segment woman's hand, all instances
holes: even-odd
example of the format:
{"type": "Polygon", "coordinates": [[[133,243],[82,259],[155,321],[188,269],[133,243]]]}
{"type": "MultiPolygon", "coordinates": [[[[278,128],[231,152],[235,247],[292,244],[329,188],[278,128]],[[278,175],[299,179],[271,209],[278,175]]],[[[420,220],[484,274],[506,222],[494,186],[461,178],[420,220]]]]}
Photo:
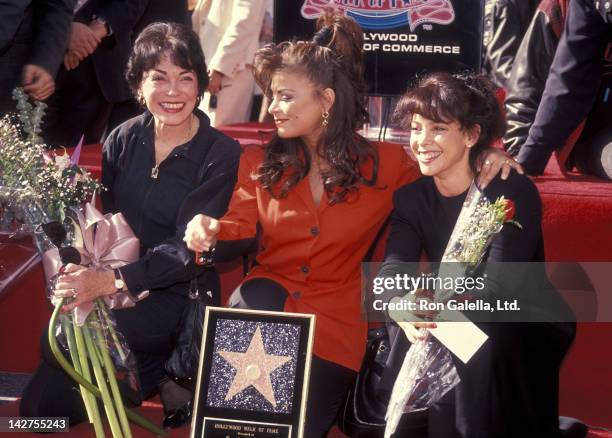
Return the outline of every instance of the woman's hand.
{"type": "Polygon", "coordinates": [[[184,239],[189,249],[198,252],[205,252],[215,245],[220,228],[220,224],[219,221],[213,218],[202,214],[197,214],[187,225],[184,239]]]}
{"type": "Polygon", "coordinates": [[[116,292],[115,283],[115,277],[113,271],[98,271],[78,265],[68,264],[58,278],[54,291],[55,297],[71,298],[75,299],[63,307],[63,311],[69,311],[81,304],[92,301],[101,296],[110,295],[116,292]]]}
{"type": "Polygon", "coordinates": [[[426,331],[420,330],[421,328],[434,329],[438,326],[433,322],[398,322],[398,325],[402,328],[408,339],[411,343],[415,343],[418,340],[424,340],[427,335],[426,331]]]}
{"type": "Polygon", "coordinates": [[[477,182],[480,188],[483,189],[494,179],[501,170],[501,179],[504,180],[509,176],[512,167],[520,174],[524,173],[522,166],[514,160],[514,158],[504,151],[496,148],[490,148],[481,153],[479,159],[478,178],[477,182]]]}

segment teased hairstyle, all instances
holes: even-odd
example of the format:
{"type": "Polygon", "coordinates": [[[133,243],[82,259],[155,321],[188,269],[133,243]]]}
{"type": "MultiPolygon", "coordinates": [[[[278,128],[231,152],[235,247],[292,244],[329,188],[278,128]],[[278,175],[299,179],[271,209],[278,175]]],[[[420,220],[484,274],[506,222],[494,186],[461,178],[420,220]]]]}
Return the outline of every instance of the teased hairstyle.
{"type": "MultiPolygon", "coordinates": [[[[368,119],[365,96],[366,87],[363,77],[362,31],[354,20],[345,16],[328,14],[318,19],[317,26],[318,31],[311,41],[295,41],[269,45],[256,52],[253,68],[255,80],[269,97],[272,77],[277,71],[304,74],[315,87],[317,93],[329,87],[335,91],[335,100],[329,112],[329,123],[323,132],[315,152],[328,163],[329,169],[323,175],[325,188],[332,202],[343,202],[349,193],[357,190],[360,184],[371,186],[376,184],[378,168],[378,155],[375,148],[356,132],[368,119]],[[363,164],[371,160],[373,165],[373,172],[367,176],[362,174],[363,164]]],[[[264,188],[277,198],[285,197],[290,189],[308,174],[312,159],[310,151],[300,138],[282,139],[276,135],[266,147],[264,160],[258,170],[257,178],[264,188]]]]}
{"type": "Polygon", "coordinates": [[[163,23],[159,22],[148,25],[139,35],[134,44],[133,50],[128,63],[126,75],[127,81],[135,96],[137,96],[140,85],[144,77],[145,72],[156,67],[161,62],[163,55],[168,55],[173,63],[187,70],[193,70],[197,78],[199,92],[198,103],[207,88],[209,80],[204,55],[198,37],[188,26],[177,23],[163,23]]]}
{"type": "Polygon", "coordinates": [[[464,131],[480,125],[480,133],[477,143],[470,149],[469,158],[470,166],[475,173],[478,166],[477,160],[481,152],[488,147],[496,140],[502,137],[506,130],[506,122],[496,95],[496,87],[490,80],[483,76],[466,73],[453,75],[446,73],[434,73],[421,80],[416,87],[404,94],[396,106],[395,117],[404,128],[408,129],[410,125],[414,114],[418,114],[427,119],[445,123],[456,121],[464,131]]]}

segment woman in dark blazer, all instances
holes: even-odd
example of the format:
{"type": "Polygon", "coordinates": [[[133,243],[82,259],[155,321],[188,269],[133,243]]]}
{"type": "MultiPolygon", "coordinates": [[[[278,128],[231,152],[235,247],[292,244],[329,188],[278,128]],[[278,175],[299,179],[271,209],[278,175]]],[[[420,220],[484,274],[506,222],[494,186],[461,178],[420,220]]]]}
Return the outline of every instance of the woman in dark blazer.
{"type": "MultiPolygon", "coordinates": [[[[484,278],[484,289],[473,293],[474,297],[488,302],[516,298],[525,311],[517,315],[500,313],[499,317],[521,322],[476,322],[489,338],[467,364],[454,360],[461,382],[429,410],[429,438],[554,437],[558,435],[558,375],[561,361],[574,337],[575,327],[572,314],[547,280],[541,268],[544,259],[541,225],[541,202],[535,185],[525,176],[512,172],[506,180],[495,178],[483,192],[492,202],[503,196],[515,205],[514,219],[521,227],[507,222],[493,241],[487,253],[480,277],[484,278]],[[526,262],[502,265],[498,262],[526,262]]],[[[505,122],[491,82],[483,77],[442,73],[429,76],[403,97],[398,105],[398,114],[410,131],[410,146],[424,177],[399,189],[394,195],[394,208],[384,262],[378,277],[391,277],[405,270],[404,262],[419,262],[423,252],[431,262],[440,262],[472,182],[477,175],[476,157],[505,131],[505,122]]],[[[420,328],[436,329],[433,322],[406,323],[406,332],[411,343],[425,336],[420,328]]]]}
{"type": "MultiPolygon", "coordinates": [[[[130,308],[114,311],[118,326],[136,357],[142,398],[147,398],[160,391],[167,415],[191,399],[191,394],[182,391],[164,374],[164,364],[172,352],[179,323],[187,302],[190,287],[197,287],[209,304],[220,304],[219,278],[215,270],[198,267],[182,241],[187,221],[198,213],[220,218],[227,208],[236,179],[240,148],[236,142],[210,126],[208,117],[196,107],[207,85],[206,65],[197,37],[186,25],[157,23],[146,28],[137,39],[129,64],[127,77],[137,98],[148,109],[145,113],[122,124],[107,139],[103,152],[103,182],[107,190],[102,197],[105,212],[121,212],[141,242],[141,259],[113,271],[98,271],[81,266],[67,265],[65,273],[59,277],[55,292],[56,296],[76,298],[63,309],[68,311],[80,304],[117,292],[117,284],[134,295],[149,289],[149,296],[130,308]]],[[[87,418],[75,383],[57,367],[45,344],[43,348],[43,361],[24,392],[21,404],[21,416],[69,416],[72,424],[87,418]]]]}

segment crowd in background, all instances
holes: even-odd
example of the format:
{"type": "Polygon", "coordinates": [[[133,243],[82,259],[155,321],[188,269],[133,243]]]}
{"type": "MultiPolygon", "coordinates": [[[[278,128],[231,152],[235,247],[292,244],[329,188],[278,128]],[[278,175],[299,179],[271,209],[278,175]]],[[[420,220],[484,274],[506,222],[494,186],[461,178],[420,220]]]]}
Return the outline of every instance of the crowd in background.
{"type": "Polygon", "coordinates": [[[32,98],[45,101],[49,105],[43,129],[45,142],[51,147],[76,145],[83,134],[87,143],[97,143],[121,123],[141,113],[144,109],[130,92],[125,75],[129,55],[136,37],[148,25],[155,22],[176,22],[190,25],[193,18],[193,28],[199,36],[209,68],[210,86],[199,107],[211,116],[213,126],[248,121],[251,116],[251,103],[255,86],[249,67],[262,34],[265,41],[271,40],[271,22],[272,0],[201,0],[197,1],[131,0],[33,0],[8,2],[0,7],[0,20],[2,27],[0,38],[0,115],[15,111],[15,102],[10,98],[14,87],[22,85],[32,98]]]}
{"type": "MultiPolygon", "coordinates": [[[[4,2],[0,10],[0,116],[14,110],[11,91],[20,84],[35,99],[44,100],[49,104],[43,132],[46,143],[51,146],[75,146],[82,134],[86,143],[97,143],[122,122],[141,113],[143,108],[130,93],[125,76],[128,56],[135,38],[149,23],[161,21],[191,24],[201,41],[209,70],[210,87],[198,106],[210,116],[213,127],[257,119],[262,105],[250,68],[255,50],[272,39],[273,0],[182,0],[169,2],[161,0],[17,0],[4,2]]],[[[542,174],[551,154],[555,153],[563,172],[577,167],[580,171],[608,179],[612,177],[611,113],[609,99],[612,74],[610,35],[610,2],[590,0],[486,0],[483,39],[483,71],[500,87],[505,88],[508,131],[504,139],[504,147],[522,163],[529,174],[542,174]]]]}

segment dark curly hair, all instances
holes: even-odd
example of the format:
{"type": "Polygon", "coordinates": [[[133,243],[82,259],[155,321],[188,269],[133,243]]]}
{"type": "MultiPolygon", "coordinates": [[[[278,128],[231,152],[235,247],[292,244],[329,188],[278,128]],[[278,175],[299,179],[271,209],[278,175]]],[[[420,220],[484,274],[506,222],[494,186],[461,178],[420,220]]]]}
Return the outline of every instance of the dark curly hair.
{"type": "MultiPolygon", "coordinates": [[[[353,19],[340,15],[327,14],[319,18],[317,25],[318,31],[311,41],[295,41],[269,45],[256,52],[253,68],[255,79],[266,95],[271,96],[271,81],[274,74],[280,71],[303,74],[315,85],[318,93],[329,87],[335,91],[335,100],[329,112],[329,123],[317,144],[316,153],[329,164],[329,169],[323,173],[324,185],[332,203],[345,201],[348,194],[357,191],[360,184],[371,186],[376,185],[379,159],[376,149],[365,139],[355,132],[368,120],[365,96],[366,87],[363,77],[362,31],[353,19]],[[363,175],[364,163],[372,161],[373,169],[370,175],[363,175]]],[[[285,139],[275,136],[266,146],[264,159],[258,170],[256,177],[263,188],[277,198],[286,197],[289,190],[308,174],[311,166],[312,158],[309,150],[301,138],[285,139]]]]}
{"type": "Polygon", "coordinates": [[[178,23],[165,23],[157,22],[149,25],[141,32],[135,42],[127,67],[126,78],[133,93],[137,97],[140,85],[144,77],[145,72],[154,68],[158,65],[164,55],[168,55],[173,63],[187,70],[193,70],[197,78],[199,95],[197,106],[207,87],[209,81],[205,59],[198,37],[189,26],[178,23]]]}
{"type": "Polygon", "coordinates": [[[404,128],[409,129],[414,114],[418,114],[430,120],[445,123],[456,121],[464,131],[480,125],[480,133],[477,143],[470,149],[469,160],[471,169],[476,173],[478,166],[478,159],[482,151],[492,145],[494,141],[502,137],[506,130],[506,121],[496,96],[497,88],[490,80],[483,76],[470,73],[454,74],[444,73],[434,73],[421,79],[417,86],[405,93],[397,104],[394,117],[404,128]]]}

